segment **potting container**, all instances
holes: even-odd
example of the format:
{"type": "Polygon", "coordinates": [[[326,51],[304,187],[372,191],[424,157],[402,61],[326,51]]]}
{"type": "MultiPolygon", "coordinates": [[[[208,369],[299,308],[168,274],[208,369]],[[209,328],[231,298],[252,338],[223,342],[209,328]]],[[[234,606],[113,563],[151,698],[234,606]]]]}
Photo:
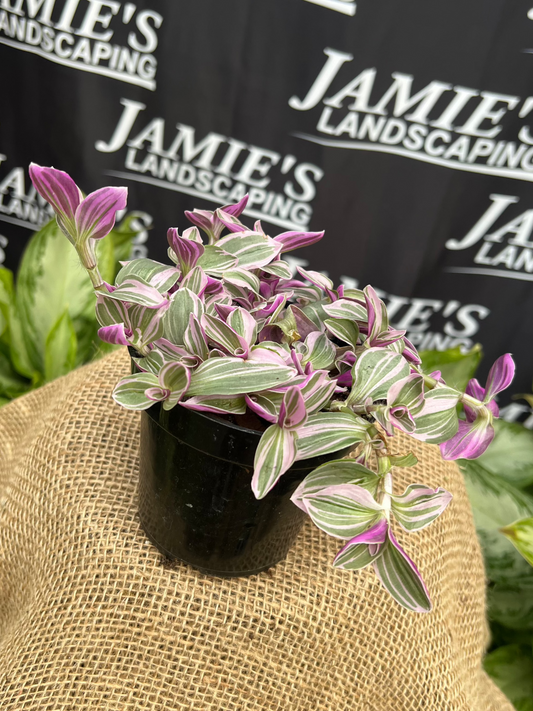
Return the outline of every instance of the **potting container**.
{"type": "Polygon", "coordinates": [[[145,532],[160,551],[168,557],[181,560],[208,574],[226,576],[242,576],[254,574],[269,568],[285,558],[305,519],[303,512],[290,501],[292,493],[307,474],[322,463],[343,456],[343,452],[298,462],[284,474],[274,488],[261,500],[256,499],[251,489],[254,455],[262,433],[244,428],[213,415],[189,410],[179,405],[167,412],[158,404],[142,413],[139,500],[140,519],[145,532]]]}

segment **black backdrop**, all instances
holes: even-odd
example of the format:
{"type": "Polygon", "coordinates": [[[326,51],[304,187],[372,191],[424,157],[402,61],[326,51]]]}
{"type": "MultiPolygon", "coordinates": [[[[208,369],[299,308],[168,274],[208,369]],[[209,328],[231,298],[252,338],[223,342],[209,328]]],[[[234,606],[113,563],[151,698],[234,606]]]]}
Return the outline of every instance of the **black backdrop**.
{"type": "Polygon", "coordinates": [[[289,229],[327,229],[323,242],[294,254],[302,262],[350,285],[372,283],[387,302],[395,327],[404,328],[418,348],[444,348],[481,342],[486,350],[485,371],[500,353],[512,351],[519,367],[514,392],[530,390],[533,294],[533,0],[223,0],[148,0],[131,3],[114,0],[0,0],[1,107],[0,111],[0,257],[14,269],[30,233],[48,216],[27,178],[30,160],[69,171],[85,192],[109,183],[129,186],[129,207],[146,213],[141,219],[150,230],[141,234],[136,252],[165,260],[167,226],[184,226],[183,209],[216,207],[250,193],[249,220],[260,218],[271,234],[289,229]]]}

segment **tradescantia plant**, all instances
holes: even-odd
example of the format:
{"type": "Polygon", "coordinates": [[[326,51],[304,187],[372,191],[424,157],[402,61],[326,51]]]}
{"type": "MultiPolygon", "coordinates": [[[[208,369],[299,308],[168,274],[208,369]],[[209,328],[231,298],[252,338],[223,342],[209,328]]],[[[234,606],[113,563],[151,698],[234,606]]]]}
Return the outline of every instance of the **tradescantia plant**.
{"type": "Polygon", "coordinates": [[[300,485],[291,498],[323,531],[346,542],[333,562],[336,567],[355,571],[372,564],[383,585],[400,605],[420,613],[431,609],[430,597],[419,572],[394,535],[396,524],[408,532],[424,529],[443,512],[452,497],[447,491],[412,483],[403,494],[393,493],[394,468],[416,465],[414,455],[397,456],[389,442],[397,430],[423,442],[440,444],[444,459],[475,458],[486,449],[493,436],[492,418],[499,416],[494,397],[511,383],[515,366],[509,353],[495,361],[484,388],[473,378],[464,392],[446,385],[439,372],[424,373],[418,353],[402,332],[390,327],[385,306],[370,285],[363,290],[335,287],[330,279],[318,272],[298,268],[300,278],[295,278],[282,254],[320,241],[324,232],[286,232],[270,238],[257,221],[252,231],[239,220],[248,199],[213,211],[185,212],[193,226],[181,233],[175,227],[168,230],[170,266],[144,258],[125,263],[112,286],[100,278],[94,245],[112,229],[116,211],[126,206],[126,188],[106,187],[85,197],[67,173],[31,164],[30,173],[34,186],[56,211],[58,225],[75,247],[96,291],[100,338],[109,343],[128,345],[137,351],[138,372],[122,379],[113,392],[114,401],[132,410],[144,410],[159,402],[166,411],[177,406],[224,416],[255,414],[265,426],[256,454],[251,485],[256,498],[264,497],[295,462],[360,446],[356,460],[336,459],[315,469],[300,485]],[[462,403],[466,419],[458,419],[457,404],[462,403]]]}

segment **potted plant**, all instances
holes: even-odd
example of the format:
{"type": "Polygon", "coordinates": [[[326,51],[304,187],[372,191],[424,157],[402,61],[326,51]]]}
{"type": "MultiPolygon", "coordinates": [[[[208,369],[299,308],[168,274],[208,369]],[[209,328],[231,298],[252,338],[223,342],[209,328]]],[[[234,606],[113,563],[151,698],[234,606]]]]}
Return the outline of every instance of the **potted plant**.
{"type": "Polygon", "coordinates": [[[428,592],[415,566],[395,538],[394,526],[416,532],[434,521],[448,505],[451,494],[415,482],[402,493],[393,491],[394,468],[417,464],[414,455],[397,456],[390,444],[397,430],[424,442],[440,444],[444,459],[475,458],[485,450],[493,436],[492,420],[499,414],[494,397],[511,383],[515,366],[509,353],[496,360],[484,388],[472,379],[464,393],[445,384],[439,372],[424,373],[416,350],[403,333],[390,327],[385,306],[370,285],[363,290],[337,287],[322,273],[300,269],[295,279],[283,254],[321,240],[324,232],[286,232],[270,238],[257,221],[252,231],[239,220],[248,198],[218,210],[185,212],[192,225],[181,234],[175,227],[168,230],[170,266],[144,258],[125,263],[112,286],[100,277],[94,245],[112,229],[116,212],[126,206],[126,188],[105,187],[85,197],[67,173],[31,164],[30,175],[37,190],[54,208],[59,226],[76,249],[97,294],[96,312],[103,341],[130,346],[134,371],[119,382],[112,397],[125,408],[142,411],[140,513],[144,529],[161,550],[208,572],[226,575],[252,574],[283,559],[306,513],[321,530],[345,542],[334,561],[335,567],[356,570],[371,564],[385,587],[402,606],[418,612],[432,609],[428,592]],[[355,459],[341,458],[354,445],[360,446],[355,459]],[[458,403],[463,404],[464,420],[457,416],[458,403]]]}

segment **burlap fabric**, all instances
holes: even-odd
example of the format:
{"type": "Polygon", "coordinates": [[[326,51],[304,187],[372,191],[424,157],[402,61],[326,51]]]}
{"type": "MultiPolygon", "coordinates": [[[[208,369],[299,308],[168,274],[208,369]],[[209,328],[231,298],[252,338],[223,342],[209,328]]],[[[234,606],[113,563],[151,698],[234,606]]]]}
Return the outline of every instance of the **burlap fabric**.
{"type": "Polygon", "coordinates": [[[360,711],[511,711],[511,707],[482,671],[481,660],[488,637],[484,616],[484,571],[462,478],[455,465],[442,463],[436,448],[409,443],[420,459],[416,479],[434,486],[443,485],[455,495],[452,504],[436,524],[420,534],[398,537],[415,559],[431,591],[435,610],[426,616],[404,612],[381,588],[371,569],[357,574],[334,570],[330,565],[339,544],[307,523],[287,561],[265,573],[245,579],[207,578],[182,564],[169,567],[140,530],[136,503],[139,415],[121,409],[109,398],[113,385],[129,368],[126,352],[120,352],[26,396],[0,410],[0,708],[4,711],[104,709],[146,711],[169,710],[360,711]]]}

